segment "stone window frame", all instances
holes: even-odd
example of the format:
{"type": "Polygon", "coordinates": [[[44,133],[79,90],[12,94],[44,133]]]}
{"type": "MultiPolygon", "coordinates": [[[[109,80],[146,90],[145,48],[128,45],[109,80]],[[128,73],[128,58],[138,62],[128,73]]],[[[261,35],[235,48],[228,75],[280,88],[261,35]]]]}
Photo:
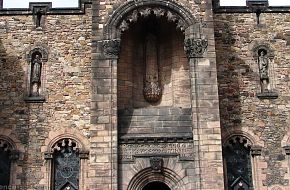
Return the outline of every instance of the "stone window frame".
{"type": "MultiPolygon", "coordinates": [[[[243,141],[247,142],[243,145],[250,148],[250,155],[251,161],[250,159],[251,164],[252,180],[252,184],[254,186],[250,188],[251,190],[256,189],[258,189],[260,183],[259,182],[258,172],[259,166],[258,161],[260,155],[261,157],[262,153],[262,146],[255,144],[254,143],[253,138],[247,136],[243,134],[233,134],[225,138],[223,145],[223,155],[224,153],[224,149],[228,144],[230,140],[234,140],[235,141],[237,137],[240,138],[240,142],[243,141]]],[[[225,156],[223,156],[223,160],[224,180],[224,185],[225,189],[228,189],[227,172],[225,156]]]]}
{"type": "Polygon", "coordinates": [[[288,130],[288,133],[285,135],[284,136],[281,142],[281,146],[283,151],[284,151],[285,156],[285,160],[287,167],[287,176],[285,173],[285,179],[290,180],[290,135],[288,130]]]}
{"type": "Polygon", "coordinates": [[[0,135],[0,146],[4,145],[1,143],[5,143],[7,144],[9,148],[11,153],[10,154],[10,160],[11,162],[9,176],[10,174],[9,187],[8,185],[7,189],[14,189],[15,187],[14,185],[18,183],[16,183],[17,171],[17,160],[18,160],[20,155],[20,151],[18,150],[16,145],[13,140],[6,136],[0,135]]]}
{"type": "Polygon", "coordinates": [[[47,63],[48,59],[48,52],[46,47],[42,46],[36,46],[27,53],[26,58],[28,64],[27,65],[27,81],[26,94],[24,98],[24,101],[28,103],[41,103],[45,101],[46,92],[45,89],[45,80],[46,72],[45,74],[46,68],[47,63]],[[31,80],[32,66],[33,56],[36,54],[40,54],[41,56],[42,65],[41,68],[41,85],[40,89],[41,93],[39,96],[34,97],[30,96],[31,86],[31,80]]]}
{"type": "Polygon", "coordinates": [[[54,177],[53,168],[53,155],[54,149],[57,143],[59,143],[59,142],[67,139],[72,140],[75,144],[76,142],[76,148],[78,151],[79,156],[80,160],[79,173],[79,189],[86,189],[86,185],[88,181],[88,176],[86,176],[86,172],[88,168],[88,163],[87,161],[89,157],[89,152],[82,142],[77,138],[72,135],[60,135],[52,140],[47,147],[47,149],[44,153],[44,158],[46,161],[46,168],[47,174],[46,178],[48,187],[47,189],[51,190],[55,190],[53,186],[54,182],[53,175],[54,177]]]}

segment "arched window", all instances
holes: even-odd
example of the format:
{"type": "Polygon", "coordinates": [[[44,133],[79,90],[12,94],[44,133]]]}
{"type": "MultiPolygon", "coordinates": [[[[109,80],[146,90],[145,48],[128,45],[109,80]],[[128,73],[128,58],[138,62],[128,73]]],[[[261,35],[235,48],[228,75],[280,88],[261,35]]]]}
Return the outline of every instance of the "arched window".
{"type": "Polygon", "coordinates": [[[67,190],[65,189],[73,190],[77,190],[79,186],[79,178],[80,164],[80,160],[79,156],[76,142],[70,139],[64,139],[58,142],[57,142],[54,148],[53,157],[53,175],[54,189],[57,190],[67,190]]]}
{"type": "Polygon", "coordinates": [[[224,163],[226,179],[225,183],[226,185],[226,189],[231,190],[246,190],[253,189],[252,173],[251,152],[251,146],[248,144],[247,139],[237,136],[233,136],[235,137],[230,138],[223,148],[224,163]]]}
{"type": "Polygon", "coordinates": [[[45,158],[49,160],[51,172],[50,173],[50,189],[55,190],[75,190],[82,189],[83,186],[84,176],[80,174],[82,173],[82,168],[84,168],[84,163],[82,160],[88,158],[88,152],[82,150],[82,149],[78,142],[71,138],[63,138],[55,143],[51,148],[51,152],[45,153],[45,158]]]}
{"type": "Polygon", "coordinates": [[[0,138],[0,187],[7,188],[9,188],[9,186],[11,183],[10,179],[11,175],[12,161],[18,159],[18,152],[14,150],[14,149],[11,143],[10,144],[7,140],[3,139],[0,138]]]}

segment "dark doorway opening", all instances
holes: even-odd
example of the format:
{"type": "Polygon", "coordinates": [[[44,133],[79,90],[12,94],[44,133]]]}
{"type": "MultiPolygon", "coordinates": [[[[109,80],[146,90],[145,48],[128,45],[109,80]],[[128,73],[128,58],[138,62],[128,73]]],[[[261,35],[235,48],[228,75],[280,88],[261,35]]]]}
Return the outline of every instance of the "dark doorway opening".
{"type": "Polygon", "coordinates": [[[152,182],[148,184],[141,190],[170,190],[170,188],[165,184],[161,182],[152,182]]]}

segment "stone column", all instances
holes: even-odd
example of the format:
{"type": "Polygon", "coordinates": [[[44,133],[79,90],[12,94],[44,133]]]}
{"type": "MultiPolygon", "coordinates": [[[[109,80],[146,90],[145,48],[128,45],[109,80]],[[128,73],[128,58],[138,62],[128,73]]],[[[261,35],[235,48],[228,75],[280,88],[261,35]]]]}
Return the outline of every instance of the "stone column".
{"type": "Polygon", "coordinates": [[[92,180],[89,186],[89,189],[104,189],[117,190],[117,165],[118,161],[117,156],[117,60],[119,55],[120,45],[120,39],[111,39],[109,40],[101,40],[96,42],[96,51],[94,54],[94,62],[92,70],[92,104],[91,121],[92,125],[91,130],[91,153],[90,176],[92,180]]]}
{"type": "MultiPolygon", "coordinates": [[[[189,61],[191,77],[191,84],[193,119],[193,130],[196,168],[195,171],[196,177],[200,180],[196,182],[195,188],[202,190],[219,190],[224,188],[223,180],[223,168],[222,159],[221,136],[219,110],[218,88],[217,81],[217,75],[215,59],[215,55],[211,58],[209,54],[204,55],[208,47],[208,40],[197,37],[191,37],[184,40],[185,51],[189,61]]],[[[210,44],[214,44],[211,41],[210,44]]]]}

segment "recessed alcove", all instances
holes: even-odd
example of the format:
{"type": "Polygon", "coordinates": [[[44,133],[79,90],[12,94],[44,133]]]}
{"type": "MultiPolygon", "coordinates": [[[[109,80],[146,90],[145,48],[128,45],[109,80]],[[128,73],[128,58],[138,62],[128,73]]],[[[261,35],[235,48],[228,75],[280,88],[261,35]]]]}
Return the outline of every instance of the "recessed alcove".
{"type": "Polygon", "coordinates": [[[118,62],[118,71],[117,75],[118,79],[117,85],[118,117],[118,122],[119,134],[122,136],[180,136],[191,133],[191,104],[189,66],[184,50],[183,42],[184,38],[183,32],[179,30],[174,22],[169,22],[165,15],[158,17],[152,14],[146,17],[139,17],[136,23],[131,23],[128,30],[124,31],[121,37],[121,47],[120,56],[118,62]],[[149,98],[145,96],[149,85],[149,98]]]}

